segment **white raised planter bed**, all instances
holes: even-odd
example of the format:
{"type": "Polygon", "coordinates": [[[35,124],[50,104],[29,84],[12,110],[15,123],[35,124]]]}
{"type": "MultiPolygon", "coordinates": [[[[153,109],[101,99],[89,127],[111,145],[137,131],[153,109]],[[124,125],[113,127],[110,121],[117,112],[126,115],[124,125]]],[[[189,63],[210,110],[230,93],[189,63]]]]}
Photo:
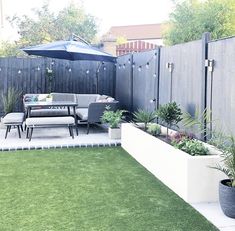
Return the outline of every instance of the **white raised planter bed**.
{"type": "Polygon", "coordinates": [[[218,189],[219,181],[226,178],[224,174],[208,167],[213,166],[220,161],[219,152],[212,146],[205,144],[209,149],[212,155],[202,156],[192,156],[172,146],[157,138],[152,136],[136,127],[132,124],[127,123],[122,124],[121,133],[121,144],[123,148],[143,166],[188,203],[213,202],[218,201],[218,189]]]}

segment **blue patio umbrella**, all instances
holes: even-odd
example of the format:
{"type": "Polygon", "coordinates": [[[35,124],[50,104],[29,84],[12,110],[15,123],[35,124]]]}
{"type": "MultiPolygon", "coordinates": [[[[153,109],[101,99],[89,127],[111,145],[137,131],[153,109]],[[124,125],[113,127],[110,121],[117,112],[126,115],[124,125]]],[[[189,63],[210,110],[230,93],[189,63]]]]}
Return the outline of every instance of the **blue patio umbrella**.
{"type": "Polygon", "coordinates": [[[60,59],[73,60],[71,61],[80,60],[88,60],[106,62],[116,62],[116,57],[115,57],[96,48],[88,44],[81,42],[70,40],[72,41],[56,41],[51,43],[33,46],[21,49],[25,52],[30,55],[42,56],[60,59]]]}

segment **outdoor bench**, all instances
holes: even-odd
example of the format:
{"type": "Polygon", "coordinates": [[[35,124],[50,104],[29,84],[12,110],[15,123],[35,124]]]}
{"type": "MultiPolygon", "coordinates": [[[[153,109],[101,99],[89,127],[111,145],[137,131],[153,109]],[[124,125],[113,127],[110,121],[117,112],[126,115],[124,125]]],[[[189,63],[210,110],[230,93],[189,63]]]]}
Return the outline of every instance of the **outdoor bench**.
{"type": "Polygon", "coordinates": [[[30,139],[28,140],[31,141],[32,137],[33,129],[36,128],[41,128],[60,127],[68,127],[70,136],[74,139],[73,127],[75,126],[75,121],[74,117],[70,116],[66,116],[64,117],[31,117],[26,119],[27,134],[26,137],[30,139]]]}
{"type": "Polygon", "coordinates": [[[22,126],[24,119],[24,113],[18,112],[14,112],[16,113],[8,113],[3,119],[3,123],[7,128],[6,127],[5,140],[7,137],[8,132],[10,132],[12,126],[15,127],[17,127],[19,136],[19,138],[21,138],[20,127],[23,132],[23,128],[22,126]]]}

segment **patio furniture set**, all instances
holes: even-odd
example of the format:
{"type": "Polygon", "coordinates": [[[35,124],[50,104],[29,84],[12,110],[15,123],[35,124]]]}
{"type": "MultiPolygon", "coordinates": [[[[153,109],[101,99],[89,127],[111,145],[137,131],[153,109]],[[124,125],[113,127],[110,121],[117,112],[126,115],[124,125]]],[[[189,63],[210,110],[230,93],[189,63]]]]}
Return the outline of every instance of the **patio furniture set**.
{"type": "Polygon", "coordinates": [[[95,124],[101,122],[101,117],[107,106],[109,106],[111,110],[115,111],[118,107],[118,102],[113,98],[109,96],[96,94],[83,94],[61,93],[53,93],[49,94],[28,94],[24,95],[23,102],[24,108],[24,112],[16,112],[7,114],[3,119],[3,123],[6,127],[5,139],[6,138],[12,127],[17,127],[19,138],[21,138],[21,134],[20,130],[24,131],[23,130],[23,125],[25,121],[26,137],[31,141],[34,128],[63,127],[68,127],[70,136],[74,138],[73,128],[77,129],[76,130],[76,134],[78,135],[78,124],[87,124],[87,135],[89,132],[90,124],[95,124]]]}

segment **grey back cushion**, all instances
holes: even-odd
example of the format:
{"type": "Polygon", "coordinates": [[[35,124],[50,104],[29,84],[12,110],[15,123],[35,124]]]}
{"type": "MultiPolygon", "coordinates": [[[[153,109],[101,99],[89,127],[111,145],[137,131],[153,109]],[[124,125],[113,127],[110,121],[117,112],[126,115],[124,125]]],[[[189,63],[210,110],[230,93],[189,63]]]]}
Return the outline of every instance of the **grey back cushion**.
{"type": "Polygon", "coordinates": [[[78,107],[81,108],[88,108],[89,104],[95,102],[97,101],[95,100],[99,97],[97,96],[101,96],[98,94],[77,94],[76,97],[77,95],[77,99],[78,107]]]}
{"type": "Polygon", "coordinates": [[[67,101],[76,102],[76,95],[71,93],[51,93],[52,99],[52,101],[56,101],[56,102],[60,101],[62,102],[67,101]]]}

